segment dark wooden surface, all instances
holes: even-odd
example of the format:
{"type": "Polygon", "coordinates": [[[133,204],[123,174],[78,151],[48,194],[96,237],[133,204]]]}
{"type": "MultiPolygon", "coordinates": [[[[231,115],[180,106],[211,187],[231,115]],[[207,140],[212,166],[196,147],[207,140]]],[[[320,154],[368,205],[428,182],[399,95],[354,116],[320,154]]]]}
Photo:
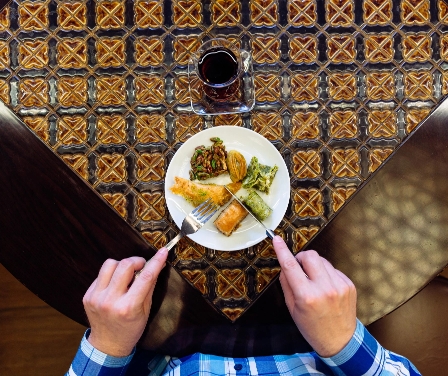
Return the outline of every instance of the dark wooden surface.
{"type": "Polygon", "coordinates": [[[86,328],[53,309],[18,282],[1,264],[0,267],[0,317],[0,376],[42,376],[65,375],[76,352],[83,334],[86,328]]]}
{"type": "Polygon", "coordinates": [[[437,277],[413,298],[388,315],[368,326],[368,330],[384,347],[409,359],[424,376],[439,376],[447,374],[448,360],[446,353],[448,346],[448,321],[445,314],[448,310],[448,279],[437,277]]]}
{"type": "MultiPolygon", "coordinates": [[[[39,140],[4,105],[0,108],[0,262],[29,289],[58,310],[81,324],[87,324],[80,299],[96,275],[102,262],[109,257],[120,259],[132,255],[151,256],[152,251],[136,231],[125,223],[109,206],[39,140]]],[[[448,220],[448,133],[444,124],[448,118],[448,102],[444,102],[439,108],[353,198],[340,213],[310,244],[354,280],[359,294],[358,310],[360,319],[367,324],[385,315],[410,298],[431,280],[448,262],[448,232],[443,230],[448,220]]],[[[159,279],[150,320],[141,345],[146,348],[182,355],[198,351],[225,355],[242,356],[303,351],[308,348],[287,312],[279,284],[275,283],[234,325],[218,313],[172,269],[166,267],[159,279]]]]}

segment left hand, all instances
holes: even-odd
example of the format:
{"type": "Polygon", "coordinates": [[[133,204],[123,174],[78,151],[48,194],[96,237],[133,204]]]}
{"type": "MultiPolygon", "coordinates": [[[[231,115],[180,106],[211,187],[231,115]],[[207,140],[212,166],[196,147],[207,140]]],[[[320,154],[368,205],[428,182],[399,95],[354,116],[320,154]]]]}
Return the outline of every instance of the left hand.
{"type": "Polygon", "coordinates": [[[83,299],[84,307],[91,327],[91,331],[88,341],[97,349],[111,356],[122,357],[129,355],[141,336],[148,320],[152,301],[152,297],[158,275],[165,265],[168,252],[166,248],[161,248],[145,266],[145,259],[138,257],[132,257],[118,261],[110,259],[105,261],[96,280],[90,286],[83,299]],[[135,272],[142,269],[140,275],[132,282],[135,272]]]}

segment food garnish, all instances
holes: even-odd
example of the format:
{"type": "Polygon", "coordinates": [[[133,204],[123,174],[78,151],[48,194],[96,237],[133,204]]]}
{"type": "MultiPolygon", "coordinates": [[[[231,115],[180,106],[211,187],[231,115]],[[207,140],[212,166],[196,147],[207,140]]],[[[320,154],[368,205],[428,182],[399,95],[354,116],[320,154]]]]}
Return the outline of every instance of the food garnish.
{"type": "Polygon", "coordinates": [[[226,160],[230,178],[233,182],[237,182],[242,180],[247,172],[247,168],[246,161],[243,155],[239,152],[235,150],[231,150],[227,152],[227,158],[226,160]]]}
{"type": "Polygon", "coordinates": [[[230,236],[236,228],[237,229],[243,220],[248,214],[247,208],[245,208],[234,199],[220,214],[214,222],[217,229],[226,236],[230,236]]]}
{"type": "Polygon", "coordinates": [[[255,190],[251,190],[247,197],[243,198],[242,202],[251,212],[255,217],[261,221],[265,220],[272,213],[272,209],[268,206],[255,190]]]}
{"type": "MultiPolygon", "coordinates": [[[[231,196],[227,191],[224,186],[213,184],[205,184],[197,183],[177,176],[174,178],[175,184],[169,189],[175,194],[181,196],[194,206],[197,206],[203,202],[210,198],[218,205],[222,206],[230,200],[231,196]]],[[[240,182],[227,184],[227,187],[235,194],[241,187],[241,181],[240,182]]]]}
{"type": "Polygon", "coordinates": [[[247,173],[242,182],[244,188],[253,188],[268,194],[274,178],[276,173],[279,167],[275,165],[272,167],[258,163],[258,158],[254,156],[251,161],[247,170],[247,173]]]}
{"type": "Polygon", "coordinates": [[[213,143],[213,145],[206,147],[203,145],[196,147],[192,157],[190,161],[191,169],[189,172],[190,180],[204,180],[215,177],[228,171],[226,160],[227,154],[223,141],[218,137],[214,137],[210,139],[213,143]]]}

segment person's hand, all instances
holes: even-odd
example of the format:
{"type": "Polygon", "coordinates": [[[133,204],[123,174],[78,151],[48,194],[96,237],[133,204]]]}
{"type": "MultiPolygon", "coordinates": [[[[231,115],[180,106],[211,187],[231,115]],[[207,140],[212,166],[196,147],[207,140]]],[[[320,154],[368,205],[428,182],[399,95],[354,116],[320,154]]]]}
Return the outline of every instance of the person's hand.
{"type": "Polygon", "coordinates": [[[165,265],[168,252],[167,248],[161,248],[146,264],[144,259],[140,257],[132,257],[118,261],[110,259],[106,260],[100,270],[98,277],[89,288],[83,299],[84,307],[91,327],[91,331],[88,341],[97,349],[111,356],[120,357],[129,355],[142,334],[147,322],[151,306],[153,293],[158,275],[165,265]],[[134,272],[142,270],[138,277],[134,280],[134,272]]]}
{"type": "Polygon", "coordinates": [[[273,245],[277,255],[281,268],[280,280],[286,303],[293,320],[304,337],[317,353],[323,357],[329,357],[337,354],[348,344],[356,328],[356,288],[350,279],[340,271],[336,269],[325,259],[319,256],[317,252],[311,250],[300,252],[294,257],[281,237],[277,236],[273,240],[273,245]]]}

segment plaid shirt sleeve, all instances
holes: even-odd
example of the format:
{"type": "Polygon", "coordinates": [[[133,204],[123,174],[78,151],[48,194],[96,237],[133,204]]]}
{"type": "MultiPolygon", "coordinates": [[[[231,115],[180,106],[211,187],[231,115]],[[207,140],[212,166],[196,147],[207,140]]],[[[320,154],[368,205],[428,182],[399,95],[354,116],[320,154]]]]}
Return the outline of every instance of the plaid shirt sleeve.
{"type": "Polygon", "coordinates": [[[68,372],[64,376],[124,376],[131,360],[135,352],[135,348],[133,351],[128,357],[114,357],[106,354],[96,349],[89,343],[87,339],[90,333],[90,329],[88,329],[83,338],[73,361],[68,372]]]}
{"type": "Polygon", "coordinates": [[[414,376],[421,375],[409,360],[383,348],[358,320],[357,326],[351,341],[337,355],[327,358],[320,357],[316,352],[308,353],[299,353],[291,355],[279,355],[245,358],[228,358],[198,353],[184,358],[169,362],[165,370],[169,376],[187,376],[198,375],[207,376],[226,375],[231,376],[248,375],[255,376],[259,375],[268,376],[309,376],[313,375],[362,376],[414,376]]]}
{"type": "Polygon", "coordinates": [[[320,359],[331,369],[334,375],[349,376],[354,375],[375,376],[386,376],[399,375],[408,376],[421,375],[412,363],[407,359],[383,348],[361,323],[358,319],[356,329],[352,338],[343,350],[333,357],[320,359]]]}
{"type": "MultiPolygon", "coordinates": [[[[355,332],[348,344],[335,356],[328,358],[320,357],[316,352],[290,355],[279,355],[245,358],[228,358],[198,353],[180,359],[174,358],[165,362],[165,369],[157,369],[157,372],[150,372],[149,376],[155,376],[164,373],[170,376],[190,376],[194,375],[213,376],[220,375],[237,376],[242,375],[285,376],[289,375],[300,376],[323,375],[350,376],[397,376],[422,376],[408,359],[384,349],[358,320],[355,332]]],[[[127,357],[121,358],[112,357],[97,350],[87,340],[89,331],[87,331],[69,371],[65,376],[124,376],[135,351],[127,357]]]]}

